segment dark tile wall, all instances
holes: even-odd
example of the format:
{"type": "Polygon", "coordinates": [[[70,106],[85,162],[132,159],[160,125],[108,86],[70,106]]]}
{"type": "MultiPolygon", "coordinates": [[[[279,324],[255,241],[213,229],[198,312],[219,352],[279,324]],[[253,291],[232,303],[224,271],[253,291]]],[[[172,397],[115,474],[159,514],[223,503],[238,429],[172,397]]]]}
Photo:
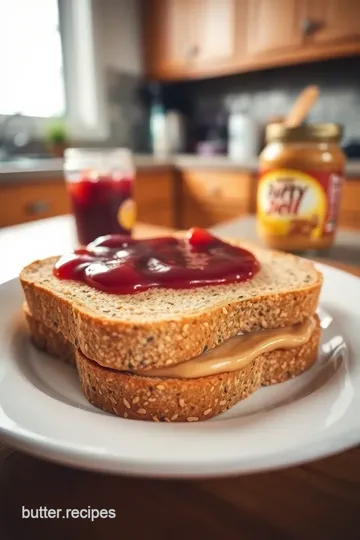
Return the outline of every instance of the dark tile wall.
{"type": "Polygon", "coordinates": [[[109,139],[108,143],[113,146],[124,146],[129,147],[138,152],[146,151],[148,142],[148,116],[146,108],[142,100],[141,92],[143,85],[143,80],[140,76],[123,72],[108,69],[106,73],[107,109],[109,124],[109,139]]]}
{"type": "Polygon", "coordinates": [[[286,114],[299,92],[308,84],[316,84],[320,87],[321,95],[309,118],[312,121],[324,121],[344,124],[344,144],[351,139],[360,139],[360,56],[346,59],[341,59],[251,73],[197,81],[193,81],[169,85],[166,90],[168,106],[179,108],[191,116],[195,122],[201,123],[207,118],[215,117],[221,111],[226,111],[229,98],[236,97],[240,107],[246,109],[249,114],[262,123],[266,123],[269,117],[286,114]]]}

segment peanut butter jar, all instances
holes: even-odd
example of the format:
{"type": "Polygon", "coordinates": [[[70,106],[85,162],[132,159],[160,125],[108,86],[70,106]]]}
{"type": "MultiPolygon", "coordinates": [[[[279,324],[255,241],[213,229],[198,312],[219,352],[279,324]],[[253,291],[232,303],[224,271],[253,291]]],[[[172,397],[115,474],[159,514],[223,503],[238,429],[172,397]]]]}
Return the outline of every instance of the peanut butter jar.
{"type": "Polygon", "coordinates": [[[344,179],[345,156],[339,145],[343,131],[339,125],[329,123],[319,124],[308,124],[290,128],[281,123],[267,125],[266,136],[267,144],[260,156],[260,171],[257,195],[257,227],[259,235],[268,247],[288,251],[322,250],[330,247],[334,240],[337,224],[342,187],[344,179]]]}

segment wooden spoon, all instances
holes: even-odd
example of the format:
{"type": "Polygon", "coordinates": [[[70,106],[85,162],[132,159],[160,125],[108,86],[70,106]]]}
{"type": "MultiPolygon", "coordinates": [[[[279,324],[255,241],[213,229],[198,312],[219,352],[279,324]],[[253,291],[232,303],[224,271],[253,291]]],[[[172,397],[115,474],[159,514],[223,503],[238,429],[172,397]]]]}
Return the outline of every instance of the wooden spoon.
{"type": "Polygon", "coordinates": [[[296,127],[300,125],[309,113],[319,96],[319,89],[316,85],[312,85],[305,88],[300,94],[285,119],[284,124],[288,127],[296,127]]]}

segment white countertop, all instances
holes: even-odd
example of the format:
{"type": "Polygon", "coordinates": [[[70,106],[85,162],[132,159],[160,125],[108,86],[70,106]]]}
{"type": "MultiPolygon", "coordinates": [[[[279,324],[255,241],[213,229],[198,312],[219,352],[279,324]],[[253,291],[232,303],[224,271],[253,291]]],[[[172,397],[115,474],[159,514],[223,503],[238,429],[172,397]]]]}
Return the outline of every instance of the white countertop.
{"type": "MultiPolygon", "coordinates": [[[[17,276],[23,267],[34,260],[60,254],[72,250],[76,242],[76,238],[73,220],[71,216],[63,216],[0,229],[0,251],[1,255],[0,276],[0,283],[4,282],[17,276]]],[[[338,234],[335,245],[323,257],[349,264],[360,265],[360,232],[341,230],[338,234]]],[[[211,230],[215,233],[234,238],[242,238],[256,243],[260,243],[256,233],[254,216],[249,216],[218,225],[211,230]]]]}

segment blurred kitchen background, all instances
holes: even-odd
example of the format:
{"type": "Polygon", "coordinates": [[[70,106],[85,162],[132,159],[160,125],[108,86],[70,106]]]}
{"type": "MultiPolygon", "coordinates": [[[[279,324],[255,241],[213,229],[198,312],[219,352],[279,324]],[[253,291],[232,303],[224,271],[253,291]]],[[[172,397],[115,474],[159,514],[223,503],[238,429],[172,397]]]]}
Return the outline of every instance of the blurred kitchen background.
{"type": "Polygon", "coordinates": [[[344,130],[342,146],[348,157],[339,225],[360,229],[360,0],[31,0],[0,0],[0,48],[0,227],[68,213],[69,203],[64,181],[62,156],[65,147],[130,147],[134,153],[137,172],[135,193],[139,221],[171,227],[210,226],[255,211],[258,155],[264,145],[264,129],[269,122],[284,118],[300,91],[309,84],[319,85],[320,97],[310,114],[309,121],[342,123],[344,130]]]}

